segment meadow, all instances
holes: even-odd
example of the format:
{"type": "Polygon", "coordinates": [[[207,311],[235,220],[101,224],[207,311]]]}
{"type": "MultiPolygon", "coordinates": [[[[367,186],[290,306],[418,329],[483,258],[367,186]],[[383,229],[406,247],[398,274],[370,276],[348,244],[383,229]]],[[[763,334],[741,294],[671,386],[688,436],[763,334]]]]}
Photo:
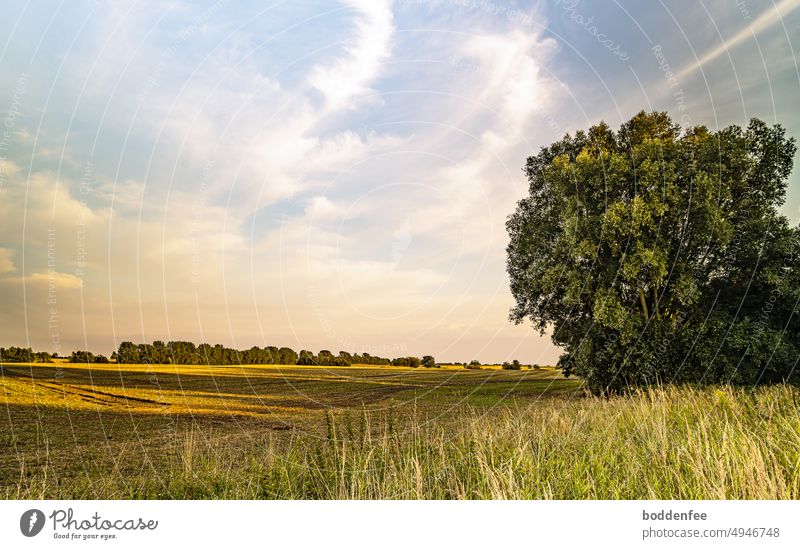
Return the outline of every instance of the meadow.
{"type": "Polygon", "coordinates": [[[579,380],[565,378],[553,368],[521,370],[442,368],[267,366],[197,366],[39,363],[3,365],[0,395],[6,412],[0,437],[0,498],[427,498],[661,498],[800,498],[800,390],[782,385],[752,389],[724,387],[656,387],[611,398],[588,397],[579,380]]]}

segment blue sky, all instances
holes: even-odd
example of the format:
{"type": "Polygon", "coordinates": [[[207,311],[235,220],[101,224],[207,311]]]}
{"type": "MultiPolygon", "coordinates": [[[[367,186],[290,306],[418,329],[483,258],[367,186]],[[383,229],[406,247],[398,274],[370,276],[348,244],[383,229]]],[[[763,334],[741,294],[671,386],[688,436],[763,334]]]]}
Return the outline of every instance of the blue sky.
{"type": "MultiPolygon", "coordinates": [[[[0,110],[3,116],[0,187],[0,343],[67,351],[83,346],[107,353],[122,340],[187,339],[247,346],[274,344],[299,348],[364,351],[387,356],[433,354],[441,360],[507,360],[549,363],[559,355],[548,339],[506,320],[511,303],[504,267],[505,219],[527,188],[521,170],[527,155],[564,134],[604,120],[615,127],[641,109],[666,110],[685,125],[704,124],[715,129],[756,117],[783,124],[792,135],[800,135],[800,74],[794,48],[800,48],[800,0],[669,2],[600,1],[496,2],[441,0],[310,2],[16,2],[6,2],[0,26],[0,110]]],[[[784,212],[796,223],[800,217],[800,178],[794,174],[784,212]]]]}

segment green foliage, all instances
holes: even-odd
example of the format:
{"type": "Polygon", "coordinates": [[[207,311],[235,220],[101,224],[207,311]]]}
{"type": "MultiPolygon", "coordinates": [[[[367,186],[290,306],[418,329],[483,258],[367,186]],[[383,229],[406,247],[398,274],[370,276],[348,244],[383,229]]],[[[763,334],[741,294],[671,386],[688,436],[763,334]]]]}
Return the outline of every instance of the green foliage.
{"type": "Polygon", "coordinates": [[[105,364],[109,363],[109,359],[105,356],[101,354],[96,355],[88,351],[73,351],[69,359],[69,363],[101,364],[105,364]]]}
{"type": "Polygon", "coordinates": [[[312,352],[305,350],[301,350],[297,362],[298,365],[313,365],[315,358],[312,352]]]}
{"type": "Polygon", "coordinates": [[[433,356],[429,355],[425,355],[422,359],[421,364],[424,367],[429,368],[433,368],[437,367],[437,365],[433,356]]]}
{"type": "Polygon", "coordinates": [[[514,360],[514,361],[510,363],[506,361],[502,365],[502,369],[507,370],[521,370],[521,364],[518,360],[514,360]]]}
{"type": "Polygon", "coordinates": [[[105,356],[101,354],[96,355],[88,351],[75,351],[71,353],[69,360],[70,363],[101,364],[105,364],[109,363],[109,359],[105,356]]]}
{"type": "Polygon", "coordinates": [[[117,353],[117,362],[123,364],[136,364],[140,363],[140,359],[137,346],[131,342],[122,342],[119,346],[117,353]]]}
{"type": "Polygon", "coordinates": [[[785,136],[784,128],[753,119],[745,130],[735,125],[715,132],[701,126],[681,132],[665,113],[640,113],[614,133],[603,123],[556,142],[528,159],[525,169],[529,182],[529,196],[521,200],[506,224],[511,238],[507,250],[507,267],[516,304],[509,317],[518,324],[528,318],[539,331],[552,330],[552,339],[565,350],[559,363],[565,373],[583,376],[592,392],[618,391],[633,385],[678,381],[753,383],[788,380],[795,367],[800,348],[800,319],[796,310],[800,296],[800,228],[792,228],[778,209],[783,202],[795,150],[794,140],[785,136]]]}
{"type": "Polygon", "coordinates": [[[361,355],[357,354],[353,354],[353,364],[381,365],[387,365],[391,364],[391,359],[373,356],[366,352],[361,355]]]}
{"type": "Polygon", "coordinates": [[[55,356],[45,352],[35,352],[30,348],[13,347],[5,348],[0,347],[0,363],[31,363],[36,362],[47,363],[52,362],[52,357],[55,356]]]}
{"type": "MultiPolygon", "coordinates": [[[[171,341],[167,343],[155,341],[151,344],[135,344],[131,342],[122,342],[117,350],[112,355],[120,364],[206,364],[215,365],[260,364],[338,366],[347,366],[353,364],[387,365],[391,363],[389,359],[371,356],[367,353],[361,355],[340,351],[337,356],[327,350],[321,350],[317,355],[307,350],[301,350],[299,354],[288,347],[279,348],[274,346],[260,347],[254,346],[249,349],[241,351],[218,344],[212,345],[205,343],[198,345],[185,341],[171,341]]],[[[420,361],[415,357],[408,357],[415,359],[417,367],[420,361]]]]}
{"type": "Polygon", "coordinates": [[[69,359],[69,363],[83,363],[90,364],[95,362],[95,355],[88,351],[73,351],[69,359]]]}
{"type": "Polygon", "coordinates": [[[419,367],[422,363],[420,359],[417,357],[410,356],[412,357],[399,357],[391,361],[391,365],[395,366],[410,367],[415,368],[419,367]]]}

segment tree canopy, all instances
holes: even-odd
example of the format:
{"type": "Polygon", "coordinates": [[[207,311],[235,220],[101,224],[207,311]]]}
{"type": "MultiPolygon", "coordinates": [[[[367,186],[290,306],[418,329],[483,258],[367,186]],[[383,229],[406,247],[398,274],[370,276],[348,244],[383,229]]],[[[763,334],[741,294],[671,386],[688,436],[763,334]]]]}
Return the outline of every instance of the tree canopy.
{"type": "Polygon", "coordinates": [[[701,126],[683,130],[665,113],[638,113],[614,133],[605,122],[563,138],[528,158],[525,169],[530,189],[508,220],[507,268],[515,302],[509,317],[518,324],[528,318],[541,332],[551,330],[553,341],[565,350],[559,362],[565,373],[582,376],[594,392],[616,391],[632,385],[681,381],[729,382],[747,384],[795,379],[800,346],[800,323],[797,310],[800,293],[800,230],[780,214],[796,148],[780,125],[770,126],[754,118],[746,128],[731,126],[715,132],[701,126]]]}
{"type": "Polygon", "coordinates": [[[0,347],[0,363],[25,363],[41,362],[43,363],[52,362],[52,355],[46,352],[35,352],[30,348],[12,347],[6,348],[0,347]]]}
{"type": "Polygon", "coordinates": [[[118,363],[137,364],[203,364],[226,365],[259,364],[336,366],[345,366],[353,364],[384,365],[395,364],[391,359],[371,355],[367,353],[359,354],[342,351],[335,355],[330,350],[321,350],[316,356],[312,351],[302,350],[298,353],[287,347],[266,346],[262,348],[255,346],[245,350],[238,350],[218,344],[212,345],[205,343],[197,345],[187,341],[170,341],[166,343],[157,340],[149,344],[136,344],[126,341],[121,343],[115,354],[118,363]]]}

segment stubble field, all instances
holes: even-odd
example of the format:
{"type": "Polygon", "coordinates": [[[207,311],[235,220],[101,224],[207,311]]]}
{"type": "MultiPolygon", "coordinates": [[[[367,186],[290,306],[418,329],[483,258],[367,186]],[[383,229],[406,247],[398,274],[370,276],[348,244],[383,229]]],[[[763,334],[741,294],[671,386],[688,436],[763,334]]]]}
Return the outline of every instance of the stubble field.
{"type": "Polygon", "coordinates": [[[725,387],[651,389],[609,399],[586,397],[579,382],[551,369],[512,371],[490,368],[467,370],[459,368],[419,369],[366,367],[109,365],[61,364],[3,364],[0,391],[5,415],[0,436],[0,496],[8,498],[760,498],[800,498],[800,391],[784,385],[750,390],[725,387]]]}

